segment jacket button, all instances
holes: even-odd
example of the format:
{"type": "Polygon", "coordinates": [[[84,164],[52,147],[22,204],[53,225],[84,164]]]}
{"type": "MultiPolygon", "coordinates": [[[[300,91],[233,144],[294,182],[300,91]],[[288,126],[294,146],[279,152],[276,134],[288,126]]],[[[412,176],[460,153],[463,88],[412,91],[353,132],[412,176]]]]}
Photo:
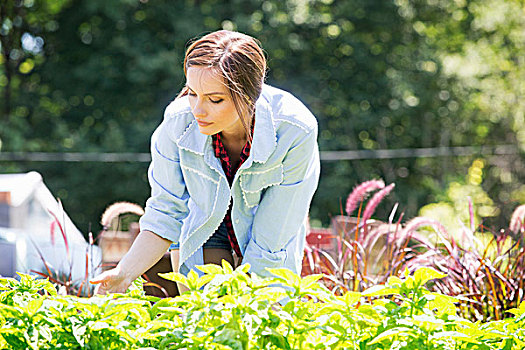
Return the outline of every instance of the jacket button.
{"type": "Polygon", "coordinates": [[[239,219],[236,219],[235,222],[237,225],[239,223],[239,219]]]}

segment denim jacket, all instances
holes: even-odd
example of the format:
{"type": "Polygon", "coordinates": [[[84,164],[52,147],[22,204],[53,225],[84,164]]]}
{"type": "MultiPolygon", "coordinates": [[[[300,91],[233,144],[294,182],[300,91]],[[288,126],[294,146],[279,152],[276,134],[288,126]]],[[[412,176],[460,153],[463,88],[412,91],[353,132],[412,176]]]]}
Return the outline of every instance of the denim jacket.
{"type": "Polygon", "coordinates": [[[220,225],[232,200],[232,221],[244,262],[251,265],[250,271],[262,275],[269,275],[265,268],[285,267],[300,274],[305,243],[307,219],[310,204],[318,183],[320,167],[317,139],[317,121],[310,111],[297,99],[288,93],[265,84],[260,97],[256,103],[254,133],[250,155],[237,171],[231,189],[219,160],[215,157],[211,137],[200,133],[186,97],[175,99],[166,109],[163,121],[153,134],[151,142],[152,161],[148,173],[152,196],[146,202],[145,214],[140,219],[141,230],[149,230],[160,236],[180,244],[180,272],[186,273],[197,265],[203,265],[203,245],[220,225]]]}

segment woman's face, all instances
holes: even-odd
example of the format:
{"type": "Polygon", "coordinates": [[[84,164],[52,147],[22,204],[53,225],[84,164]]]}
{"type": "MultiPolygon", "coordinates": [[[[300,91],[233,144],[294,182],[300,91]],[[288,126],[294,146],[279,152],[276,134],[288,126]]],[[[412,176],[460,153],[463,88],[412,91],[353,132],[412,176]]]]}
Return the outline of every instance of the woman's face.
{"type": "Polygon", "coordinates": [[[188,97],[192,112],[198,124],[200,132],[207,135],[212,135],[222,132],[222,136],[237,138],[245,136],[244,128],[228,90],[221,76],[215,70],[205,67],[189,67],[186,73],[186,86],[188,89],[188,97]]]}

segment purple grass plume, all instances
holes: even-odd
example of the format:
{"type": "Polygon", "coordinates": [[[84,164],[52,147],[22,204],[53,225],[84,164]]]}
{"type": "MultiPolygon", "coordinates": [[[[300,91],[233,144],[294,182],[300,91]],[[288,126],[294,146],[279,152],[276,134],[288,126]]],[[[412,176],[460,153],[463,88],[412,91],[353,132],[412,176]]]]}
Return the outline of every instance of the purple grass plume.
{"type": "Polygon", "coordinates": [[[516,234],[525,232],[525,204],[517,207],[512,214],[509,227],[512,232],[516,234]]]}
{"type": "Polygon", "coordinates": [[[386,196],[390,193],[395,186],[395,184],[393,183],[385,187],[378,192],[374,194],[374,195],[367,204],[363,213],[362,220],[362,224],[366,223],[368,219],[370,219],[371,216],[374,212],[376,208],[379,204],[384,198],[386,196]]]}
{"type": "Polygon", "coordinates": [[[367,195],[371,192],[385,187],[384,181],[380,179],[381,180],[372,180],[364,182],[357,186],[356,186],[347,199],[346,206],[346,213],[350,216],[353,211],[357,208],[360,202],[364,200],[367,195]]]}

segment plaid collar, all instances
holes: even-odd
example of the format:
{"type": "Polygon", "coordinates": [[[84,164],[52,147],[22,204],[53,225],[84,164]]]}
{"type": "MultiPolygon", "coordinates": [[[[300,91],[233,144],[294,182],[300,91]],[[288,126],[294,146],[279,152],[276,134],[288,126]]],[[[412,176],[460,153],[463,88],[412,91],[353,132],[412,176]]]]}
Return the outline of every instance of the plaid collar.
{"type": "MultiPolygon", "coordinates": [[[[251,148],[251,144],[247,141],[243,148],[240,155],[240,159],[239,163],[235,167],[225,148],[221,138],[221,133],[216,134],[212,135],[212,140],[215,156],[220,159],[223,169],[230,184],[232,183],[236,172],[238,169],[250,155],[251,148]]],[[[251,127],[251,135],[253,139],[254,124],[256,123],[252,120],[251,127]]]]}

